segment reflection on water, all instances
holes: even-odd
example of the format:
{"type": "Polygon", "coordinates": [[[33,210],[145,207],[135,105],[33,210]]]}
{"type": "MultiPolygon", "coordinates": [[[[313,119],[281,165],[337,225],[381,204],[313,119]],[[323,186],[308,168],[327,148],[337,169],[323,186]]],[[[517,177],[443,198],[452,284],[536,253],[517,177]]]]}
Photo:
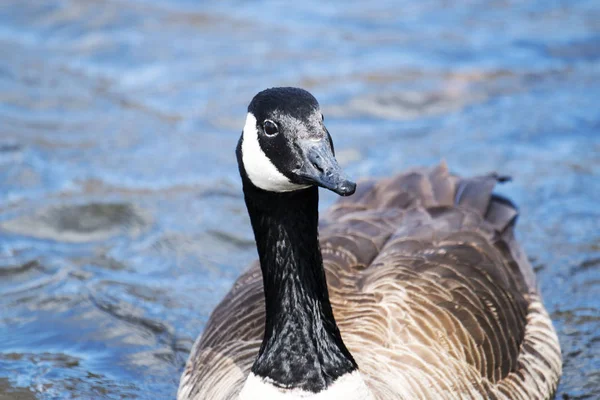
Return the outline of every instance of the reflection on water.
{"type": "MultiPolygon", "coordinates": [[[[566,361],[558,399],[600,399],[600,210],[597,199],[600,188],[600,8],[596,2],[500,1],[447,2],[443,0],[321,4],[311,0],[293,5],[274,1],[220,2],[207,6],[186,0],[91,1],[77,0],[30,2],[11,0],[0,3],[0,52],[0,62],[0,398],[173,398],[180,372],[195,337],[201,332],[210,312],[239,273],[255,256],[233,153],[250,98],[262,88],[278,85],[302,86],[312,91],[322,104],[342,162],[353,176],[388,175],[409,166],[436,163],[443,157],[458,174],[477,174],[494,170],[514,176],[514,182],[500,189],[522,207],[518,231],[539,275],[540,286],[559,333],[566,361]]],[[[334,198],[324,193],[324,207],[334,198]]]]}

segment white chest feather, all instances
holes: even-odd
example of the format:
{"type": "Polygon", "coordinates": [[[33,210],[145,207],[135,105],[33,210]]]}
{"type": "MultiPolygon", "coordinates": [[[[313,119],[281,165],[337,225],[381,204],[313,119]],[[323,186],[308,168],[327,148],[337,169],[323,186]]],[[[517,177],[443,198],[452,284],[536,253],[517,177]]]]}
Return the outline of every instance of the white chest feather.
{"type": "Polygon", "coordinates": [[[264,190],[278,192],[284,192],[296,190],[309,187],[305,185],[300,185],[293,183],[284,175],[280,172],[263,151],[258,140],[257,121],[255,117],[252,113],[248,113],[243,131],[242,154],[242,159],[245,170],[249,178],[254,185],[264,190]]]}
{"type": "Polygon", "coordinates": [[[258,377],[251,373],[247,379],[243,388],[238,398],[240,400],[332,400],[372,400],[373,397],[358,371],[354,371],[339,378],[330,386],[326,390],[316,393],[309,392],[297,389],[283,389],[274,385],[266,379],[258,377]]]}

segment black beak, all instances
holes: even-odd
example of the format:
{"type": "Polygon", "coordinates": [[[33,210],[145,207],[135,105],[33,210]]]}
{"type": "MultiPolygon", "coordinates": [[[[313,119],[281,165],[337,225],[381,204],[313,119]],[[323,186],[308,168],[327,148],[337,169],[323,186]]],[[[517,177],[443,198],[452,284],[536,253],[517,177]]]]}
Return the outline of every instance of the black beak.
{"type": "Polygon", "coordinates": [[[356,184],[347,177],[339,166],[327,138],[319,141],[306,140],[301,143],[301,147],[304,152],[303,156],[304,160],[303,165],[297,173],[299,177],[307,183],[315,184],[322,187],[330,190],[342,196],[350,196],[356,191],[356,184]]]}

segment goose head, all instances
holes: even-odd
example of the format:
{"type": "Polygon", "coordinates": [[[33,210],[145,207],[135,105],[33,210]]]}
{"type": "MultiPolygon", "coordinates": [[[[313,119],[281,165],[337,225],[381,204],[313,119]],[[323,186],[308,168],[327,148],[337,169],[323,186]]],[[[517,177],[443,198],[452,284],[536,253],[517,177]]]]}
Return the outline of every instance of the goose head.
{"type": "Polygon", "coordinates": [[[242,176],[258,188],[270,192],[291,192],[314,186],[320,186],[343,196],[349,196],[355,192],[356,184],[345,175],[335,158],[332,139],[324,124],[324,119],[317,101],[310,93],[302,89],[285,87],[267,89],[257,94],[248,106],[248,111],[242,134],[236,150],[242,176]]]}

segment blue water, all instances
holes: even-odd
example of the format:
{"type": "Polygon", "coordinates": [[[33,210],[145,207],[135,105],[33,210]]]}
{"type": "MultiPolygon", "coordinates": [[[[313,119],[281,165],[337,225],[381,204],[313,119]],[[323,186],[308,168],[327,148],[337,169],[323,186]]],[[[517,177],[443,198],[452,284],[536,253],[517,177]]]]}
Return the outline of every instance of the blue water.
{"type": "MultiPolygon", "coordinates": [[[[148,399],[173,398],[188,351],[214,307],[255,254],[233,152],[251,96],[267,86],[292,85],[307,88],[320,100],[343,167],[353,176],[386,176],[415,165],[432,165],[445,158],[454,172],[471,175],[495,171],[513,176],[514,181],[499,189],[522,207],[517,232],[538,273],[540,287],[560,337],[564,356],[564,373],[557,399],[600,399],[600,49],[600,4],[596,1],[412,1],[328,2],[230,1],[212,2],[152,0],[5,0],[0,3],[0,183],[0,399],[148,399]]],[[[323,208],[336,199],[331,194],[323,194],[323,208]]]]}

